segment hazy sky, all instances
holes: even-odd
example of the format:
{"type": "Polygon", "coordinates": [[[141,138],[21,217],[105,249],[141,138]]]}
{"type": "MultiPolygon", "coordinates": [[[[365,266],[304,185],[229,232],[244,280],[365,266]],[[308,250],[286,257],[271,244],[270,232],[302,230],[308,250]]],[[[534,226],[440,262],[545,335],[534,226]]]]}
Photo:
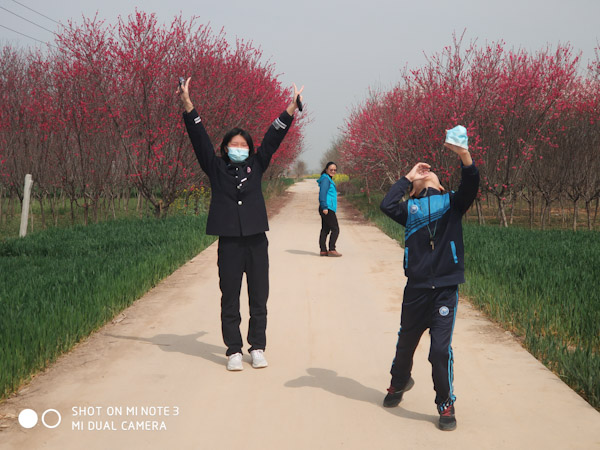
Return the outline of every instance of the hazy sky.
{"type": "Polygon", "coordinates": [[[201,23],[210,23],[213,30],[218,31],[223,27],[231,43],[237,38],[252,41],[263,50],[264,59],[273,62],[283,84],[305,84],[304,99],[312,120],[305,131],[305,152],[301,157],[311,169],[317,170],[321,156],[338,134],[350,110],[365,98],[370,88],[387,89],[397,82],[404,67],[415,68],[425,64],[424,54],[432,55],[451,43],[454,30],[459,34],[466,28],[465,42],[475,39],[481,44],[502,39],[507,46],[535,51],[549,44],[570,43],[577,52],[581,51],[584,65],[594,57],[594,48],[600,46],[600,0],[509,0],[491,2],[483,0],[427,1],[380,0],[357,1],[353,0],[304,0],[300,2],[263,0],[207,0],[172,2],[153,0],[110,0],[94,1],[76,0],[0,0],[0,44],[41,45],[4,28],[8,27],[42,41],[51,42],[54,35],[9,13],[7,9],[52,31],[57,30],[57,24],[27,9],[24,5],[59,22],[79,21],[82,15],[92,16],[96,13],[108,22],[115,23],[118,16],[130,15],[136,9],[157,13],[160,22],[169,22],[181,12],[184,17],[198,16],[201,23]]]}

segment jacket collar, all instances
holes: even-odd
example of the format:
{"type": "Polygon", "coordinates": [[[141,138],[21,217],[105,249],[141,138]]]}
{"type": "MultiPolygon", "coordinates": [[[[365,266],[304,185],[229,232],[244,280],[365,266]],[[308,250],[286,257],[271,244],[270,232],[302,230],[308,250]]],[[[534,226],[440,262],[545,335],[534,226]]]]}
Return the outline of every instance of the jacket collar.
{"type": "Polygon", "coordinates": [[[432,187],[428,187],[428,188],[423,189],[416,198],[422,198],[434,195],[440,195],[441,193],[442,192],[432,187]]]}

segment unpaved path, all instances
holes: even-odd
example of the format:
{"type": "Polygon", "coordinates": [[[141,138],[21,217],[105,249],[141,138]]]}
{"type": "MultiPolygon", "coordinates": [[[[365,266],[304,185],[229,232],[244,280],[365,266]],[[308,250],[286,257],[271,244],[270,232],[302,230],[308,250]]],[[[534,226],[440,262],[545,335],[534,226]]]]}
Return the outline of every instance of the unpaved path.
{"type": "MultiPolygon", "coordinates": [[[[341,258],[318,257],[319,218],[316,210],[317,186],[313,179],[294,185],[286,194],[291,199],[271,221],[270,241],[271,279],[267,357],[271,366],[260,370],[251,369],[246,355],[244,372],[227,373],[219,319],[219,297],[215,243],[130,307],[118,321],[103,328],[0,407],[0,449],[251,449],[585,449],[600,448],[600,415],[512,339],[461,300],[454,337],[458,429],[453,432],[438,431],[428,354],[428,334],[424,335],[416,354],[413,377],[417,382],[398,408],[386,409],[380,406],[390,379],[388,373],[394,352],[404,283],[401,248],[378,229],[355,218],[348,207],[339,211],[341,230],[338,248],[345,255],[341,258]],[[53,408],[63,416],[60,426],[50,429],[40,423],[32,429],[23,429],[14,418],[24,408],[31,408],[40,415],[53,408]],[[154,426],[167,429],[152,431],[122,429],[154,426]]],[[[50,410],[45,417],[47,425],[55,425],[58,416],[50,410]]],[[[244,335],[248,315],[245,297],[243,301],[244,335]]]]}

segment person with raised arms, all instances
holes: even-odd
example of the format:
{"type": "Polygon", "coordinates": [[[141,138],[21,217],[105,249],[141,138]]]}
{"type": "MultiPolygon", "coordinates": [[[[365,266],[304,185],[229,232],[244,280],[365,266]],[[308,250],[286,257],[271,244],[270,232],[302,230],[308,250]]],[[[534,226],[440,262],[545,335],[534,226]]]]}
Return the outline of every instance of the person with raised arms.
{"type": "Polygon", "coordinates": [[[221,293],[221,319],[223,340],[226,346],[227,371],[243,371],[242,356],[243,342],[239,327],[241,320],[239,299],[243,274],[246,273],[248,287],[250,319],[247,339],[253,368],[262,368],[268,365],[264,352],[266,347],[267,301],[269,290],[269,278],[268,241],[265,232],[269,230],[266,208],[261,188],[262,178],[274,154],[283,140],[292,123],[295,111],[301,103],[303,87],[299,90],[294,86],[293,96],[288,106],[270,125],[260,146],[255,149],[252,138],[248,132],[240,128],[235,128],[226,133],[220,146],[220,156],[216,155],[210,139],[203,125],[201,117],[190,99],[190,78],[181,81],[177,91],[184,108],[183,118],[194,150],[201,168],[209,178],[211,190],[211,198],[206,229],[206,234],[218,236],[218,268],[221,293]]]}
{"type": "Polygon", "coordinates": [[[445,146],[457,154],[461,161],[462,178],[457,192],[447,193],[428,163],[418,162],[407,175],[403,177],[392,186],[380,205],[382,211],[391,218],[405,227],[404,269],[407,279],[402,305],[400,329],[394,358],[391,370],[391,384],[383,403],[383,407],[394,407],[399,404],[404,393],[412,388],[414,381],[411,375],[414,353],[424,331],[429,327],[431,340],[429,359],[431,363],[437,409],[439,414],[439,429],[452,430],[456,428],[455,409],[454,405],[456,398],[453,387],[453,353],[451,345],[458,303],[458,285],[464,282],[464,251],[461,219],[476,197],[479,185],[479,173],[468,150],[467,131],[463,126],[459,126],[447,131],[445,146]],[[406,194],[410,194],[408,200],[402,200],[406,194]]]}

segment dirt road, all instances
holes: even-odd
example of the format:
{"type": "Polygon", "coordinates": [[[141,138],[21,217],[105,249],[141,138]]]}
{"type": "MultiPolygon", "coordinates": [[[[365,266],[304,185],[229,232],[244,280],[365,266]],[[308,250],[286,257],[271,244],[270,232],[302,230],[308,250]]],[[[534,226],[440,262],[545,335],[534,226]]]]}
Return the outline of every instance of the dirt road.
{"type": "MultiPolygon", "coordinates": [[[[269,368],[253,370],[246,354],[243,372],[227,372],[220,330],[216,244],[204,251],[132,306],[125,313],[61,359],[16,396],[0,405],[0,449],[399,449],[585,449],[600,448],[600,415],[528,353],[509,335],[487,321],[464,301],[460,301],[454,337],[457,431],[438,431],[426,333],[417,350],[413,375],[416,384],[397,408],[385,409],[381,405],[387,386],[398,330],[403,285],[402,252],[398,245],[376,228],[357,219],[347,207],[339,212],[341,231],[338,248],[343,258],[318,257],[317,183],[311,180],[296,184],[288,191],[289,201],[270,222],[270,293],[267,355],[269,368]],[[25,407],[37,412],[40,422],[30,430],[20,426],[15,418],[25,407]]],[[[246,296],[242,307],[244,336],[248,317],[246,296]]]]}

